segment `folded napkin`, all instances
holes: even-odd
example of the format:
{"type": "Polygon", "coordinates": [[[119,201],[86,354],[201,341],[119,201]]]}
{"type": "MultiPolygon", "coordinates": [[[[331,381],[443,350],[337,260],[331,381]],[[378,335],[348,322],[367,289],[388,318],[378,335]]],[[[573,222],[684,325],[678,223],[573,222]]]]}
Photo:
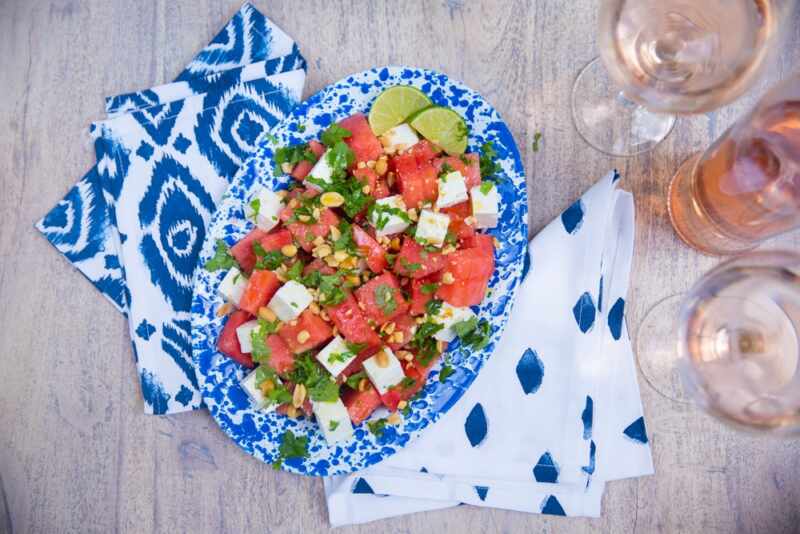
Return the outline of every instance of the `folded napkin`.
{"type": "Polygon", "coordinates": [[[257,144],[261,136],[286,115],[300,99],[305,79],[305,62],[293,40],[249,4],[244,4],[218,35],[192,61],[174,83],[110,98],[105,102],[109,118],[92,125],[98,164],[36,225],[46,238],[122,312],[128,316],[146,412],[162,414],[197,408],[202,404],[191,359],[189,312],[192,274],[205,233],[205,225],[239,165],[257,144]]]}
{"type": "Polygon", "coordinates": [[[363,472],[324,480],[331,524],[337,526],[465,503],[537,513],[599,517],[604,481],[651,474],[653,469],[630,342],[623,317],[633,251],[634,208],[632,195],[617,188],[619,175],[615,172],[604,177],[531,241],[528,253],[529,267],[503,338],[475,381],[456,406],[420,438],[398,454],[363,472]]]}

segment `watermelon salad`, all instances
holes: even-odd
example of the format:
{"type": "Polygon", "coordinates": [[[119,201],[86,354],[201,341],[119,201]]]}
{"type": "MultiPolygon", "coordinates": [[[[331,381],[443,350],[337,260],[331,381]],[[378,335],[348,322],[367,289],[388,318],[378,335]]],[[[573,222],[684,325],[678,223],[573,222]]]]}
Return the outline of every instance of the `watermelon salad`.
{"type": "MultiPolygon", "coordinates": [[[[209,271],[227,270],[217,289],[224,302],[218,313],[227,317],[217,343],[218,351],[251,370],[240,383],[258,410],[275,410],[288,417],[314,417],[329,445],[349,439],[355,426],[365,422],[373,433],[380,433],[386,424],[398,424],[411,408],[410,401],[422,389],[432,368],[440,361],[450,342],[459,336],[463,345],[480,350],[488,341],[490,326],[470,309],[483,301],[494,269],[494,239],[483,231],[498,223],[499,194],[492,175],[498,170],[490,142],[479,153],[465,153],[468,131],[462,118],[452,110],[435,106],[415,88],[390,88],[373,103],[370,115],[356,114],[326,128],[319,140],[275,149],[275,171],[292,175],[287,190],[258,189],[244,210],[256,227],[229,249],[219,240],[214,257],[205,266],[209,271]],[[382,97],[390,92],[412,94],[411,102],[382,97]]],[[[443,383],[454,371],[446,358],[437,376],[443,383]]]]}

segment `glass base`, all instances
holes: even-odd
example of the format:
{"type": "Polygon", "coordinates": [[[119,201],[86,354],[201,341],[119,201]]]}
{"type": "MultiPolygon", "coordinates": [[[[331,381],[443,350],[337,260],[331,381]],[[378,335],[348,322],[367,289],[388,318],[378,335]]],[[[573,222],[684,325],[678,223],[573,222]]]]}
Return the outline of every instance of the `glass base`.
{"type": "Polygon", "coordinates": [[[690,157],[683,163],[675,174],[670,183],[667,204],[668,212],[674,231],[683,242],[701,253],[714,256],[729,255],[747,251],[756,247],[752,244],[735,240],[719,231],[714,223],[710,220],[702,206],[697,203],[693,190],[693,178],[696,171],[696,166],[702,154],[698,153],[690,157]]]}
{"type": "Polygon", "coordinates": [[[692,402],[684,387],[679,366],[679,357],[677,342],[677,323],[680,313],[683,296],[677,294],[665,298],[650,308],[638,328],[636,334],[636,353],[640,371],[649,385],[658,393],[671,400],[687,404],[692,402]]]}
{"type": "Polygon", "coordinates": [[[603,64],[598,57],[589,62],[579,73],[573,85],[571,103],[573,122],[577,131],[586,142],[599,151],[614,156],[628,157],[649,151],[669,135],[676,121],[674,116],[651,112],[626,97],[609,77],[603,64]]]}

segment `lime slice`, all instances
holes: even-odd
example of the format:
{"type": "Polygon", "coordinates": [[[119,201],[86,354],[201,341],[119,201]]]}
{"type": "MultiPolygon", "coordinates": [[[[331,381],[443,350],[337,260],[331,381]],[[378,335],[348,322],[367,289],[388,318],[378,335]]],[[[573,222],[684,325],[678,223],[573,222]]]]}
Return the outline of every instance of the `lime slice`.
{"type": "Polygon", "coordinates": [[[467,146],[467,139],[469,131],[463,118],[457,113],[449,108],[434,106],[420,112],[410,121],[410,125],[424,137],[444,150],[451,155],[463,154],[467,146]]]}
{"type": "Polygon", "coordinates": [[[419,89],[409,86],[393,86],[383,91],[375,100],[370,111],[368,119],[371,129],[377,137],[393,127],[402,123],[414,113],[431,105],[430,99],[419,89]]]}

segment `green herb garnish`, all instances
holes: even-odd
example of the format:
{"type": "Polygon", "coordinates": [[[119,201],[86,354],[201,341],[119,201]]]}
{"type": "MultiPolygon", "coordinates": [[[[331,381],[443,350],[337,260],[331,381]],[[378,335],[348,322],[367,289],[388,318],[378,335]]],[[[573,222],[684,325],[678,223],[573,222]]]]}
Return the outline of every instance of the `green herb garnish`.
{"type": "Polygon", "coordinates": [[[402,209],[384,204],[375,203],[371,207],[368,216],[378,230],[383,230],[390,220],[392,216],[396,216],[408,224],[411,220],[406,212],[402,209]]]}
{"type": "Polygon", "coordinates": [[[492,182],[488,181],[483,181],[480,186],[479,189],[482,194],[486,195],[493,189],[494,185],[492,182]]]}
{"type": "Polygon", "coordinates": [[[497,155],[492,141],[487,141],[481,148],[481,154],[479,159],[480,173],[483,178],[488,180],[499,181],[494,175],[502,170],[502,168],[496,160],[497,155]]]}
{"type": "Polygon", "coordinates": [[[336,430],[340,424],[339,421],[333,420],[329,422],[329,430],[332,432],[336,430]]]}
{"type": "Polygon", "coordinates": [[[475,316],[467,320],[457,323],[452,326],[453,330],[458,336],[464,346],[477,350],[484,348],[489,343],[491,336],[491,325],[485,320],[478,320],[475,316]]]}
{"type": "Polygon", "coordinates": [[[397,309],[397,304],[394,293],[394,288],[385,284],[380,284],[375,288],[374,293],[376,305],[383,311],[384,315],[389,316],[397,309]]]}
{"type": "Polygon", "coordinates": [[[430,295],[435,293],[438,289],[440,286],[440,284],[433,282],[434,283],[429,283],[423,284],[420,288],[421,292],[424,294],[430,295]]]}
{"type": "Polygon", "coordinates": [[[352,135],[350,131],[334,123],[329,126],[321,135],[321,140],[323,144],[330,148],[334,146],[335,144],[344,140],[352,135]]]}
{"type": "Polygon", "coordinates": [[[367,425],[370,432],[377,437],[383,436],[385,430],[386,424],[386,419],[379,419],[377,420],[368,422],[367,425]]]}
{"type": "Polygon", "coordinates": [[[410,343],[411,348],[417,351],[419,361],[425,366],[429,364],[432,358],[439,354],[437,341],[433,336],[444,327],[442,325],[428,321],[420,325],[417,329],[410,343]]]}
{"type": "Polygon", "coordinates": [[[261,202],[259,198],[254,198],[254,199],[250,201],[249,205],[253,213],[253,215],[252,215],[254,219],[258,216],[260,212],[261,202]]]}
{"type": "Polygon", "coordinates": [[[275,174],[281,173],[283,164],[288,163],[293,166],[302,161],[308,161],[312,163],[316,162],[318,158],[310,149],[307,144],[301,144],[278,148],[275,152],[274,158],[275,166],[275,174]]]}
{"type": "Polygon", "coordinates": [[[308,456],[308,438],[305,436],[295,436],[292,432],[288,430],[283,434],[279,448],[279,454],[273,466],[276,470],[280,468],[285,459],[296,458],[304,458],[308,456]]]}
{"type": "Polygon", "coordinates": [[[217,240],[214,256],[205,263],[204,268],[208,271],[212,272],[223,269],[229,269],[237,265],[236,261],[230,253],[227,246],[223,240],[217,240]]]}
{"type": "Polygon", "coordinates": [[[425,307],[426,313],[432,316],[438,315],[440,311],[443,304],[443,301],[439,299],[432,299],[426,303],[425,307]]]}
{"type": "Polygon", "coordinates": [[[406,258],[401,258],[401,265],[407,272],[412,273],[418,270],[422,267],[420,263],[416,262],[411,263],[406,260],[406,258]]]}
{"type": "Polygon", "coordinates": [[[455,372],[453,367],[450,364],[449,359],[444,362],[444,363],[440,371],[438,379],[442,384],[450,376],[455,372]]]}
{"type": "Polygon", "coordinates": [[[358,386],[362,379],[366,378],[366,374],[364,371],[360,371],[351,375],[346,379],[345,384],[350,388],[354,390],[358,390],[358,386]]]}

